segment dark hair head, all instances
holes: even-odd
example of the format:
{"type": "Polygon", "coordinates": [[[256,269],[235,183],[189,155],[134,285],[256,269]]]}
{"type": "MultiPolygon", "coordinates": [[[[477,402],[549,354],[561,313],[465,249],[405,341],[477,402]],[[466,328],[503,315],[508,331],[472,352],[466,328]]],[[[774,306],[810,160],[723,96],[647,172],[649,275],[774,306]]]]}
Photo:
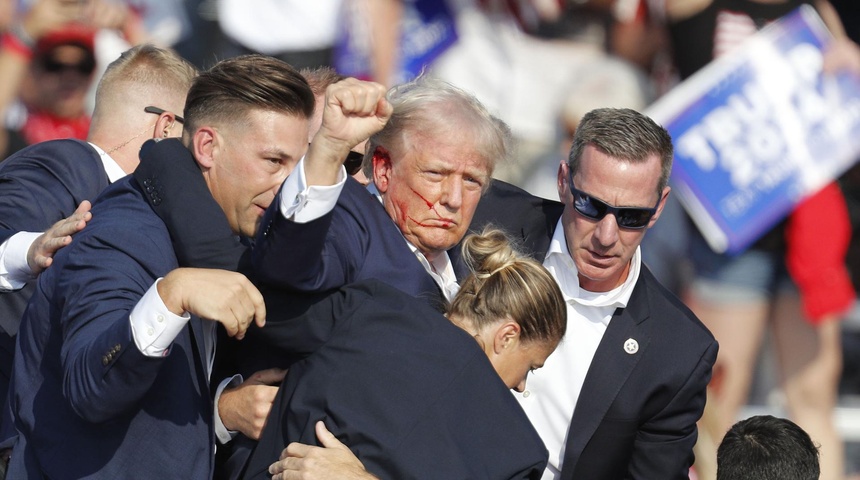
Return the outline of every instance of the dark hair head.
{"type": "Polygon", "coordinates": [[[470,323],[473,330],[478,331],[505,318],[510,318],[521,326],[520,338],[524,342],[558,342],[564,335],[567,319],[565,303],[559,288],[549,273],[539,262],[519,254],[514,250],[505,234],[500,230],[487,228],[480,234],[470,234],[463,241],[463,257],[472,272],[464,281],[448,310],[449,316],[459,318],[470,323]]]}
{"type": "Polygon", "coordinates": [[[220,61],[208,70],[199,75],[189,90],[184,111],[186,132],[192,133],[204,123],[213,122],[235,123],[244,121],[248,113],[253,110],[273,111],[310,118],[314,109],[314,96],[306,80],[291,65],[272,57],[261,55],[244,55],[220,61]]]}
{"type": "Polygon", "coordinates": [[[794,423],[789,420],[768,415],[759,415],[737,422],[728,432],[719,446],[717,454],[717,480],[819,480],[820,473],[818,449],[806,432],[794,423]]]}
{"type": "Polygon", "coordinates": [[[668,184],[673,158],[673,147],[671,137],[666,129],[656,123],[650,118],[632,109],[620,108],[600,108],[588,112],[579,123],[575,132],[568,161],[569,168],[574,176],[578,171],[583,151],[587,145],[591,145],[613,158],[633,163],[646,162],[652,155],[658,155],[661,163],[661,173],[657,187],[657,193],[659,197],[668,184]]]}
{"type": "Polygon", "coordinates": [[[300,74],[306,79],[315,96],[323,96],[329,86],[347,78],[347,77],[339,73],[331,67],[327,66],[312,68],[304,68],[300,70],[300,74]]]}

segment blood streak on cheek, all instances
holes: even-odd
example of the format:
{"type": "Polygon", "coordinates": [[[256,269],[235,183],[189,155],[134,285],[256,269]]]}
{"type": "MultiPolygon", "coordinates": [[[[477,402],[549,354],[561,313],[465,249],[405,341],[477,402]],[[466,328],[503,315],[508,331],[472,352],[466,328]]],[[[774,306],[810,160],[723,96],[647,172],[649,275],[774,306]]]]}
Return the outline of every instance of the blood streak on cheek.
{"type": "Polygon", "coordinates": [[[398,212],[399,217],[400,215],[400,220],[401,224],[405,224],[407,220],[412,218],[408,216],[405,202],[400,202],[402,203],[397,204],[398,212]]]}
{"type": "Polygon", "coordinates": [[[411,217],[406,217],[410,220],[416,224],[422,227],[429,228],[432,226],[430,225],[424,224],[418,221],[411,217]]]}
{"type": "Polygon", "coordinates": [[[450,221],[444,220],[443,218],[434,207],[434,202],[429,201],[414,189],[410,188],[415,195],[422,199],[429,209],[435,213],[439,219],[443,219],[443,221],[446,227],[450,225],[450,221]]]}
{"type": "Polygon", "coordinates": [[[402,224],[406,224],[407,220],[412,222],[422,227],[429,227],[429,225],[424,224],[420,222],[412,217],[408,215],[405,201],[398,204],[398,213],[402,224]]]}

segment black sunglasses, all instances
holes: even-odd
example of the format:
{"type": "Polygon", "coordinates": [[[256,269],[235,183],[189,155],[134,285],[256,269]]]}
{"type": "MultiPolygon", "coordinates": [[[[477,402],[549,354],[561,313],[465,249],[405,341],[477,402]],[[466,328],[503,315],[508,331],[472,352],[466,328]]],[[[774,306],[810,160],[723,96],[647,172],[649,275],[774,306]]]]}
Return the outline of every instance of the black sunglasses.
{"type": "Polygon", "coordinates": [[[59,74],[68,71],[73,71],[83,75],[90,75],[95,70],[96,64],[94,59],[90,57],[87,57],[80,62],[74,64],[70,64],[59,62],[52,58],[45,58],[41,63],[42,69],[46,72],[54,74],[59,74]]]}
{"type": "MultiPolygon", "coordinates": [[[[160,115],[166,112],[166,111],[160,108],[152,106],[148,106],[144,108],[144,112],[153,114],[160,115]]],[[[174,115],[175,120],[181,124],[184,124],[184,118],[178,115],[174,115]]]]}
{"type": "Polygon", "coordinates": [[[348,175],[352,176],[356,174],[361,168],[363,163],[364,154],[360,152],[350,151],[347,156],[343,164],[348,175]]]}
{"type": "Polygon", "coordinates": [[[641,229],[647,227],[652,217],[656,212],[661,197],[658,197],[657,203],[654,208],[640,207],[618,207],[612,206],[582,191],[575,188],[573,181],[573,174],[569,171],[569,176],[570,186],[573,197],[573,207],[580,214],[590,219],[601,221],[607,213],[614,214],[617,225],[622,228],[629,229],[641,229]]]}

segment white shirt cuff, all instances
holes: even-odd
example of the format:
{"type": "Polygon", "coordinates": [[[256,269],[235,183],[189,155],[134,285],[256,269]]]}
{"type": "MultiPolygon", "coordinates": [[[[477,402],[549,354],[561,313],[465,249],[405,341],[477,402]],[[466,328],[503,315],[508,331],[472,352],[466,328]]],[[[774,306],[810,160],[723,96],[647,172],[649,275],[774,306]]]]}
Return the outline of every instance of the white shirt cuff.
{"type": "Polygon", "coordinates": [[[243,377],[239,373],[229,378],[227,378],[220,382],[219,386],[217,387],[214,399],[214,424],[216,437],[219,443],[225,444],[231,441],[238,433],[238,431],[229,431],[224,425],[220,417],[218,406],[218,402],[221,395],[225,388],[233,388],[243,383],[243,377]]]}
{"type": "Polygon", "coordinates": [[[308,223],[321,217],[332,211],[345,184],[347,176],[344,168],[340,167],[337,184],[329,186],[312,186],[308,187],[304,170],[304,156],[291,174],[285,181],[281,191],[279,208],[282,215],[296,223],[308,223]]]}
{"type": "Polygon", "coordinates": [[[43,233],[39,232],[18,232],[10,237],[0,245],[0,291],[8,291],[17,290],[24,287],[30,281],[35,277],[27,261],[27,257],[31,244],[43,233]]]}
{"type": "Polygon", "coordinates": [[[135,343],[140,351],[146,356],[155,357],[166,356],[169,352],[169,348],[179,333],[185,326],[190,318],[190,314],[185,311],[182,317],[170,312],[157,292],[157,285],[161,278],[159,278],[147,291],[137,304],[130,314],[131,329],[135,343]]]}

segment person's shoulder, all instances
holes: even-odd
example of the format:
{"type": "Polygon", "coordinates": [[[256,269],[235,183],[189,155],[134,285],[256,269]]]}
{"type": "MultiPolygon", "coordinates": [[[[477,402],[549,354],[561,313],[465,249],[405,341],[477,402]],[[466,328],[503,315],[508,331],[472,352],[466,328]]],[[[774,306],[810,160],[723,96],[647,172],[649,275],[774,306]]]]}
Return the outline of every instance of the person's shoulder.
{"type": "Polygon", "coordinates": [[[476,210],[475,217],[479,222],[492,223],[499,221],[503,224],[514,217],[524,220],[533,221],[537,218],[543,222],[545,218],[557,220],[563,209],[563,203],[534,195],[519,187],[501,180],[493,179],[487,191],[483,194],[476,210]]]}
{"type": "Polygon", "coordinates": [[[146,201],[140,188],[131,176],[126,176],[105,188],[93,204],[92,210],[93,218],[79,235],[89,231],[95,232],[101,229],[119,230],[122,236],[148,235],[151,231],[159,231],[159,238],[169,234],[163,223],[146,201]]]}
{"type": "Polygon", "coordinates": [[[71,245],[60,250],[59,255],[68,254],[67,262],[72,265],[87,265],[93,262],[112,262],[112,268],[136,266],[126,272],[136,269],[149,272],[165,272],[176,267],[177,263],[169,233],[165,225],[146,202],[140,190],[134,186],[131,177],[126,177],[109,186],[94,204],[92,210],[93,217],[82,231],[76,234],[71,245]]]}
{"type": "Polygon", "coordinates": [[[0,165],[5,165],[9,162],[14,162],[21,158],[40,158],[65,159],[75,157],[84,154],[92,158],[98,158],[98,153],[88,142],[76,139],[56,139],[37,143],[28,146],[12,155],[0,165]]]}
{"type": "Polygon", "coordinates": [[[693,342],[697,341],[706,344],[715,343],[715,338],[709,330],[687,306],[673,293],[661,284],[643,264],[639,278],[650,305],[651,314],[658,316],[658,320],[663,329],[681,338],[686,342],[693,342]]]}
{"type": "Polygon", "coordinates": [[[85,141],[74,139],[57,139],[33,144],[15,153],[0,164],[0,172],[7,173],[18,168],[29,168],[35,165],[52,170],[79,170],[103,168],[96,150],[85,141]]]}
{"type": "Polygon", "coordinates": [[[374,202],[381,207],[381,203],[365,186],[351,178],[347,178],[340,196],[337,201],[336,206],[342,209],[363,213],[374,211],[369,207],[374,207],[374,202]]]}
{"type": "Polygon", "coordinates": [[[499,179],[492,179],[490,185],[484,194],[482,200],[487,198],[494,199],[507,200],[530,203],[531,204],[551,206],[562,206],[560,202],[543,198],[535,195],[517,186],[499,179]]]}

